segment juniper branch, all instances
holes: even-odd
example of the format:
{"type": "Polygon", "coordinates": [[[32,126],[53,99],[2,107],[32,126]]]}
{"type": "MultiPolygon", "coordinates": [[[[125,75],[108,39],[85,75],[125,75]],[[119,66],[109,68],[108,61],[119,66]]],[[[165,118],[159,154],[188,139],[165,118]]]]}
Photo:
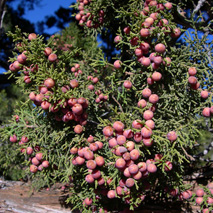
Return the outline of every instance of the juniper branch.
{"type": "Polygon", "coordinates": [[[194,8],[193,13],[193,14],[198,12],[205,2],[207,0],[199,0],[199,1],[196,7],[194,8]]]}

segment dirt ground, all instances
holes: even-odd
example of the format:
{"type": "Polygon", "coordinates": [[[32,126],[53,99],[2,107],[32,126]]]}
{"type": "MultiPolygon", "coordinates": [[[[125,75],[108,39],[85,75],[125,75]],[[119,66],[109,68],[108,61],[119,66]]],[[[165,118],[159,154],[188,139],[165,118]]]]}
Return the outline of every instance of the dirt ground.
{"type": "MultiPolygon", "coordinates": [[[[38,192],[33,192],[31,189],[29,184],[19,181],[5,181],[0,179],[0,213],[70,213],[72,208],[66,205],[65,201],[67,197],[67,192],[61,189],[62,184],[57,184],[53,187],[49,189],[43,189],[38,192]]],[[[191,210],[189,211],[176,203],[176,205],[168,206],[164,206],[148,205],[144,206],[141,210],[134,212],[141,213],[178,213],[185,212],[183,213],[192,212],[198,212],[199,208],[198,206],[190,206],[191,210]]],[[[74,211],[76,213],[79,211],[74,211]]]]}
{"type": "Polygon", "coordinates": [[[23,182],[15,181],[0,181],[0,212],[3,213],[59,213],[69,213],[71,212],[70,208],[66,208],[64,202],[67,196],[59,189],[60,185],[54,187],[48,190],[44,189],[38,192],[32,192],[28,184],[23,182]]]}

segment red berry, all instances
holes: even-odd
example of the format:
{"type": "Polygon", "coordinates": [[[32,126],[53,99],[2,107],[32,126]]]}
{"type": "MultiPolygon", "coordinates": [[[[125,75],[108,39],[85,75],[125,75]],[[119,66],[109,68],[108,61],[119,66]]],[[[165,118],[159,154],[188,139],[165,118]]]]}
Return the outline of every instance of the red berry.
{"type": "Polygon", "coordinates": [[[149,97],[151,94],[152,93],[150,89],[149,88],[145,88],[142,92],[142,96],[145,98],[149,98],[149,97]]]}
{"type": "Polygon", "coordinates": [[[198,205],[201,205],[203,202],[203,197],[197,197],[196,200],[195,200],[198,205]]]}
{"type": "Polygon", "coordinates": [[[70,82],[70,86],[73,88],[75,88],[79,86],[79,84],[77,80],[76,79],[72,79],[70,82]]]}
{"type": "Polygon", "coordinates": [[[135,164],[133,164],[129,166],[128,169],[131,175],[132,174],[136,174],[139,170],[138,166],[135,164]]]}
{"type": "Polygon", "coordinates": [[[95,85],[99,80],[97,77],[94,77],[92,80],[92,81],[95,85]]]}
{"type": "Polygon", "coordinates": [[[115,138],[111,138],[108,143],[109,143],[109,147],[112,147],[110,148],[117,146],[118,144],[117,145],[117,140],[115,138]]]}
{"type": "Polygon", "coordinates": [[[153,85],[154,84],[154,80],[152,78],[148,77],[147,79],[147,83],[150,85],[153,85]]]}
{"type": "Polygon", "coordinates": [[[124,33],[128,35],[130,32],[130,27],[128,26],[123,29],[124,33]]]}
{"type": "Polygon", "coordinates": [[[139,162],[138,165],[139,171],[144,172],[147,170],[147,164],[144,162],[139,162]]]}
{"type": "Polygon", "coordinates": [[[87,148],[89,147],[87,147],[83,149],[83,156],[81,156],[88,160],[93,160],[94,159],[94,155],[92,151],[87,148]]]}
{"type": "Polygon", "coordinates": [[[15,70],[16,71],[20,70],[22,65],[17,61],[16,60],[13,64],[13,66],[15,70]]]}
{"type": "Polygon", "coordinates": [[[89,146],[90,150],[94,152],[98,150],[98,145],[95,143],[91,143],[89,146]]]}
{"type": "Polygon", "coordinates": [[[152,79],[155,81],[160,81],[162,77],[162,74],[159,72],[155,71],[152,75],[152,79]]]}
{"type": "Polygon", "coordinates": [[[191,76],[188,78],[188,82],[192,85],[195,85],[197,82],[197,78],[193,76],[191,76]]]}
{"type": "Polygon", "coordinates": [[[45,101],[44,100],[41,104],[42,109],[46,110],[49,109],[49,108],[51,105],[49,102],[45,101]]]}
{"type": "Polygon", "coordinates": [[[131,160],[137,160],[139,158],[140,154],[138,150],[136,149],[132,149],[134,150],[130,151],[131,160]]]}
{"type": "Polygon", "coordinates": [[[85,159],[83,157],[77,156],[75,159],[77,165],[83,165],[85,161],[85,159]]]}
{"type": "Polygon", "coordinates": [[[201,211],[204,213],[210,213],[210,210],[207,208],[206,208],[201,211]]]}
{"type": "Polygon", "coordinates": [[[46,47],[44,51],[44,53],[47,57],[48,56],[52,53],[52,49],[50,47],[46,47]]]}
{"type": "Polygon", "coordinates": [[[145,42],[142,42],[140,45],[140,49],[144,52],[148,52],[150,47],[149,43],[145,42]]]}
{"type": "Polygon", "coordinates": [[[195,67],[190,67],[188,70],[189,75],[192,76],[196,75],[197,71],[195,67]]]}
{"type": "Polygon", "coordinates": [[[142,140],[142,136],[141,132],[137,132],[133,135],[135,136],[133,137],[135,142],[140,143],[142,140]]]}
{"type": "Polygon", "coordinates": [[[164,162],[166,163],[165,167],[164,168],[166,172],[171,171],[173,167],[172,163],[169,161],[164,162]]]}
{"type": "Polygon", "coordinates": [[[82,105],[77,103],[78,104],[75,104],[72,108],[72,112],[76,114],[77,115],[81,115],[83,113],[83,109],[82,105]]]}
{"type": "Polygon", "coordinates": [[[35,157],[36,157],[37,160],[41,161],[43,158],[43,153],[37,153],[35,157]]]}
{"type": "Polygon", "coordinates": [[[31,147],[27,147],[26,152],[29,156],[30,155],[33,153],[33,148],[31,147]]]}
{"type": "Polygon", "coordinates": [[[23,143],[27,143],[29,140],[26,136],[22,136],[21,140],[23,143]]]}
{"type": "Polygon", "coordinates": [[[204,190],[201,188],[196,190],[196,195],[199,197],[203,197],[204,195],[204,190]]]}
{"type": "Polygon", "coordinates": [[[168,133],[167,136],[168,140],[172,141],[172,142],[176,140],[177,138],[177,133],[174,131],[172,131],[168,133]]]}
{"type": "Polygon", "coordinates": [[[21,64],[24,64],[26,61],[26,57],[23,53],[21,54],[17,57],[17,61],[21,64]]]}
{"type": "Polygon", "coordinates": [[[109,190],[107,194],[107,197],[110,199],[112,199],[116,197],[116,195],[115,190],[109,190]]]}
{"type": "Polygon", "coordinates": [[[55,82],[52,78],[48,78],[44,81],[44,85],[48,88],[53,88],[55,86],[55,82]]]}
{"type": "Polygon", "coordinates": [[[121,169],[125,167],[126,165],[126,161],[122,158],[120,158],[116,160],[115,166],[116,168],[121,169]]]}
{"type": "Polygon", "coordinates": [[[201,90],[200,96],[201,94],[201,98],[206,99],[207,99],[209,94],[208,91],[204,90],[202,92],[201,90]]]}
{"type": "Polygon", "coordinates": [[[36,173],[38,171],[38,167],[34,165],[30,165],[30,172],[32,173],[36,173]]]}
{"type": "Polygon", "coordinates": [[[166,46],[164,44],[160,43],[155,46],[155,50],[157,53],[161,53],[161,54],[165,52],[166,48],[166,46]]]}
{"type": "Polygon", "coordinates": [[[139,48],[136,48],[135,50],[135,54],[137,57],[141,57],[143,55],[143,51],[139,48]]]}
{"type": "Polygon", "coordinates": [[[87,197],[83,202],[86,206],[90,206],[92,203],[92,199],[87,197]]]}
{"type": "Polygon", "coordinates": [[[154,56],[152,56],[154,64],[153,67],[154,69],[158,69],[160,64],[164,61],[163,60],[162,56],[156,55],[154,56]]]}
{"type": "Polygon", "coordinates": [[[113,128],[110,126],[106,126],[108,127],[104,127],[103,132],[104,135],[108,137],[112,136],[113,134],[113,128]]]}
{"type": "Polygon", "coordinates": [[[114,127],[115,131],[120,132],[122,132],[125,126],[124,125],[121,121],[115,121],[113,124],[113,129],[114,127]]]}
{"type": "Polygon", "coordinates": [[[154,129],[155,125],[155,122],[152,120],[147,120],[145,123],[145,125],[151,129],[154,129]]]}
{"type": "Polygon", "coordinates": [[[164,65],[170,66],[171,64],[171,58],[167,57],[166,57],[163,62],[164,65]]]}
{"type": "Polygon", "coordinates": [[[88,85],[88,89],[91,91],[94,90],[94,86],[92,85],[88,85]]]}
{"type": "Polygon", "coordinates": [[[114,68],[116,69],[120,69],[121,67],[121,61],[120,60],[116,60],[114,63],[114,68]]]}
{"type": "Polygon", "coordinates": [[[52,53],[48,56],[48,60],[51,62],[55,62],[57,59],[57,55],[53,53],[52,53]]]}
{"type": "Polygon", "coordinates": [[[14,66],[13,62],[12,64],[9,65],[9,69],[13,72],[18,71],[14,66]]]}
{"type": "Polygon", "coordinates": [[[134,149],[135,145],[136,144],[132,141],[128,141],[126,144],[126,147],[128,151],[132,151],[134,149]]]}
{"type": "Polygon", "coordinates": [[[150,27],[154,22],[154,19],[151,17],[149,17],[145,19],[146,26],[150,27]]]}
{"type": "Polygon", "coordinates": [[[37,38],[36,34],[34,33],[30,33],[28,37],[28,38],[30,41],[37,38]]]}
{"type": "Polygon", "coordinates": [[[209,204],[213,204],[213,198],[209,197],[207,199],[207,203],[209,204]]]}
{"type": "Polygon", "coordinates": [[[180,36],[181,32],[179,28],[175,28],[173,31],[173,33],[171,35],[172,38],[178,38],[180,36]]]}
{"type": "Polygon", "coordinates": [[[139,108],[145,108],[147,104],[146,100],[142,99],[140,100],[139,100],[138,104],[137,104],[139,108]]]}
{"type": "Polygon", "coordinates": [[[132,123],[132,127],[136,129],[141,129],[143,126],[142,121],[138,119],[139,120],[134,120],[132,123]]]}
{"type": "Polygon", "coordinates": [[[203,109],[202,114],[204,117],[210,117],[211,115],[211,109],[208,107],[207,107],[203,109]]]}
{"type": "Polygon", "coordinates": [[[81,134],[83,131],[83,127],[80,125],[76,125],[74,128],[74,132],[77,134],[81,134]]]}
{"type": "Polygon", "coordinates": [[[114,40],[115,43],[119,43],[122,39],[122,37],[118,35],[118,36],[115,37],[114,40]]]}
{"type": "Polygon", "coordinates": [[[156,104],[159,100],[159,99],[158,95],[154,94],[151,94],[149,97],[149,102],[153,104],[156,104]]]}
{"type": "Polygon", "coordinates": [[[138,44],[139,37],[138,39],[138,37],[134,37],[130,40],[130,44],[133,46],[139,45],[138,44]]]}
{"type": "Polygon", "coordinates": [[[190,85],[191,89],[196,90],[200,87],[200,83],[198,82],[194,85],[190,85]]]}
{"type": "Polygon", "coordinates": [[[159,14],[156,12],[155,13],[151,13],[150,16],[152,18],[155,20],[157,20],[159,14]]]}
{"type": "Polygon", "coordinates": [[[99,179],[101,177],[101,173],[100,170],[95,169],[95,170],[92,171],[92,175],[94,179],[99,179]]]}
{"type": "Polygon", "coordinates": [[[41,171],[42,171],[44,167],[42,165],[42,164],[38,166],[38,170],[41,171]]]}
{"type": "Polygon", "coordinates": [[[151,147],[153,144],[153,140],[150,138],[143,138],[143,144],[147,147],[151,147]]]}
{"type": "Polygon", "coordinates": [[[10,136],[10,142],[14,143],[17,142],[17,138],[15,134],[12,136],[10,136]]]}
{"type": "Polygon", "coordinates": [[[189,190],[188,190],[186,191],[185,191],[181,193],[184,199],[188,199],[191,198],[192,194],[193,193],[189,190]]]}
{"type": "Polygon", "coordinates": [[[152,134],[152,130],[149,128],[143,127],[141,130],[141,134],[143,137],[144,138],[150,138],[152,134]]]}
{"type": "Polygon", "coordinates": [[[125,144],[126,140],[126,137],[123,135],[119,135],[117,138],[117,143],[118,145],[122,145],[125,144]]]}
{"type": "Polygon", "coordinates": [[[155,164],[150,163],[149,165],[148,163],[147,170],[147,171],[151,173],[155,173],[157,170],[157,168],[155,164]]]}
{"type": "Polygon", "coordinates": [[[125,80],[123,84],[126,89],[131,89],[132,85],[131,81],[127,80],[125,80]]]}
{"type": "Polygon", "coordinates": [[[36,166],[37,166],[41,163],[40,162],[36,157],[33,157],[32,160],[32,164],[36,166]]]}
{"type": "Polygon", "coordinates": [[[134,186],[135,182],[133,178],[128,178],[125,183],[126,187],[130,188],[134,186]]]}
{"type": "Polygon", "coordinates": [[[89,183],[93,183],[94,181],[94,179],[92,175],[91,174],[87,174],[89,175],[86,175],[85,180],[89,183]]]}
{"type": "Polygon", "coordinates": [[[167,1],[164,5],[166,9],[170,10],[172,7],[172,3],[168,2],[167,1]]]}
{"type": "Polygon", "coordinates": [[[143,66],[148,67],[151,63],[150,59],[148,57],[144,57],[144,56],[140,58],[139,61],[143,66]]]}
{"type": "Polygon", "coordinates": [[[99,166],[103,166],[105,163],[104,158],[101,156],[97,156],[95,159],[97,165],[99,166]]]}
{"type": "Polygon", "coordinates": [[[92,160],[88,160],[86,164],[87,168],[93,170],[95,169],[97,164],[96,165],[96,161],[92,160]]]}
{"type": "Polygon", "coordinates": [[[133,137],[134,135],[133,131],[130,129],[126,129],[128,130],[124,130],[123,134],[127,139],[128,137],[128,139],[133,137]]]}
{"type": "Polygon", "coordinates": [[[77,147],[73,147],[70,149],[70,153],[73,154],[77,154],[78,150],[78,148],[77,147]]]}
{"type": "Polygon", "coordinates": [[[146,29],[144,28],[140,30],[140,33],[141,37],[147,37],[151,34],[150,33],[149,29],[146,29]]]}
{"type": "MultiPolygon", "coordinates": [[[[210,182],[207,186],[208,189],[213,189],[213,182],[210,182]]],[[[213,194],[213,193],[212,192],[212,194],[213,194]]]]}
{"type": "Polygon", "coordinates": [[[42,166],[45,168],[48,168],[50,164],[49,165],[49,161],[46,160],[42,162],[42,166]]]}
{"type": "Polygon", "coordinates": [[[29,76],[24,76],[24,82],[27,84],[31,83],[31,80],[29,76]]]}
{"type": "Polygon", "coordinates": [[[143,117],[145,120],[151,120],[153,118],[154,114],[151,110],[146,110],[145,112],[144,110],[143,117]]]}

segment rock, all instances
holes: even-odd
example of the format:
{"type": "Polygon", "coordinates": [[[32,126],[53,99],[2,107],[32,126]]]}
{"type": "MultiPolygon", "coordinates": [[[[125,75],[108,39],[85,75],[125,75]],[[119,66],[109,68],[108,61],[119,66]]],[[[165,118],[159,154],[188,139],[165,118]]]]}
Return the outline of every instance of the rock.
{"type": "Polygon", "coordinates": [[[65,205],[65,201],[67,197],[63,192],[56,187],[48,191],[45,189],[41,190],[38,192],[33,192],[31,189],[29,184],[19,181],[6,181],[0,180],[0,213],[12,212],[17,213],[27,213],[31,212],[36,213],[71,213],[71,207],[65,205]]]}

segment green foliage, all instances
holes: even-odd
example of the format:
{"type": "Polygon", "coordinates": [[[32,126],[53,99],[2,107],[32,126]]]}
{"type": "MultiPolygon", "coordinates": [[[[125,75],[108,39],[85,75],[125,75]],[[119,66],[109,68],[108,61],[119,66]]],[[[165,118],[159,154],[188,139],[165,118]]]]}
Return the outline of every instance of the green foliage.
{"type": "Polygon", "coordinates": [[[26,99],[26,97],[21,91],[19,86],[13,84],[0,91],[0,99],[1,103],[0,110],[0,119],[1,123],[3,122],[7,122],[8,119],[11,118],[12,113],[13,115],[14,110],[17,106],[17,103],[15,102],[25,101],[26,99]]]}
{"type": "MultiPolygon", "coordinates": [[[[207,132],[212,128],[212,66],[208,65],[213,58],[208,48],[202,50],[201,55],[201,47],[206,45],[207,41],[206,35],[199,39],[196,30],[193,43],[190,38],[186,38],[187,45],[178,43],[177,38],[181,35],[181,30],[177,26],[174,14],[177,5],[173,3],[173,9],[159,9],[166,1],[150,2],[146,0],[146,5],[138,1],[113,1],[109,0],[84,3],[78,2],[75,7],[85,6],[85,11],[91,12],[87,18],[93,15],[93,30],[89,22],[85,25],[89,27],[86,37],[73,23],[59,35],[52,36],[46,44],[42,36],[23,33],[17,27],[15,34],[8,33],[16,43],[18,52],[14,52],[14,57],[10,59],[11,65],[8,74],[17,77],[17,83],[22,87],[22,91],[29,96],[29,100],[23,103],[16,113],[19,117],[18,123],[14,118],[2,131],[3,141],[14,134],[22,142],[13,144],[20,150],[25,158],[26,172],[34,182],[34,186],[40,187],[49,186],[58,181],[65,183],[72,183],[70,190],[71,195],[67,201],[73,204],[73,209],[79,209],[85,212],[106,208],[110,211],[118,211],[126,208],[133,210],[141,207],[145,196],[148,200],[157,197],[161,202],[172,201],[171,192],[175,192],[181,198],[183,190],[191,188],[183,184],[184,176],[193,158],[190,154],[203,134],[203,115],[208,122],[207,132]],[[110,24],[113,20],[120,29],[114,28],[119,39],[116,46],[120,51],[113,65],[105,57],[93,37],[101,30],[96,25],[101,15],[103,19],[103,28],[113,30],[110,24]],[[208,97],[203,98],[200,93],[205,85],[208,97]],[[158,7],[154,6],[145,7],[149,4],[158,4],[158,7]],[[191,74],[190,69],[196,70],[196,74],[191,74]],[[26,59],[20,62],[20,56],[26,59]],[[34,150],[29,154],[28,149],[34,150]],[[143,170],[142,165],[148,167],[143,170]],[[42,154],[41,160],[38,153],[42,154]]],[[[192,20],[192,24],[196,29],[196,21],[192,20]]]]}
{"type": "Polygon", "coordinates": [[[6,179],[10,180],[14,180],[16,181],[25,178],[26,175],[23,169],[24,167],[23,163],[24,159],[23,155],[21,155],[20,151],[9,142],[7,137],[7,139],[6,140],[1,142],[0,147],[0,173],[1,177],[3,175],[6,179]]]}
{"type": "MultiPolygon", "coordinates": [[[[0,145],[0,174],[5,176],[5,178],[13,180],[18,180],[25,177],[25,175],[23,169],[23,160],[24,160],[20,153],[17,153],[17,149],[10,143],[12,142],[8,142],[8,138],[4,139],[6,140],[1,140],[0,145]]],[[[1,103],[0,110],[0,115],[1,129],[8,125],[8,122],[11,118],[12,114],[14,114],[14,110],[20,106],[16,102],[24,101],[26,100],[26,96],[22,93],[20,89],[21,88],[16,85],[12,84],[11,85],[0,91],[0,99],[1,103]]]]}

